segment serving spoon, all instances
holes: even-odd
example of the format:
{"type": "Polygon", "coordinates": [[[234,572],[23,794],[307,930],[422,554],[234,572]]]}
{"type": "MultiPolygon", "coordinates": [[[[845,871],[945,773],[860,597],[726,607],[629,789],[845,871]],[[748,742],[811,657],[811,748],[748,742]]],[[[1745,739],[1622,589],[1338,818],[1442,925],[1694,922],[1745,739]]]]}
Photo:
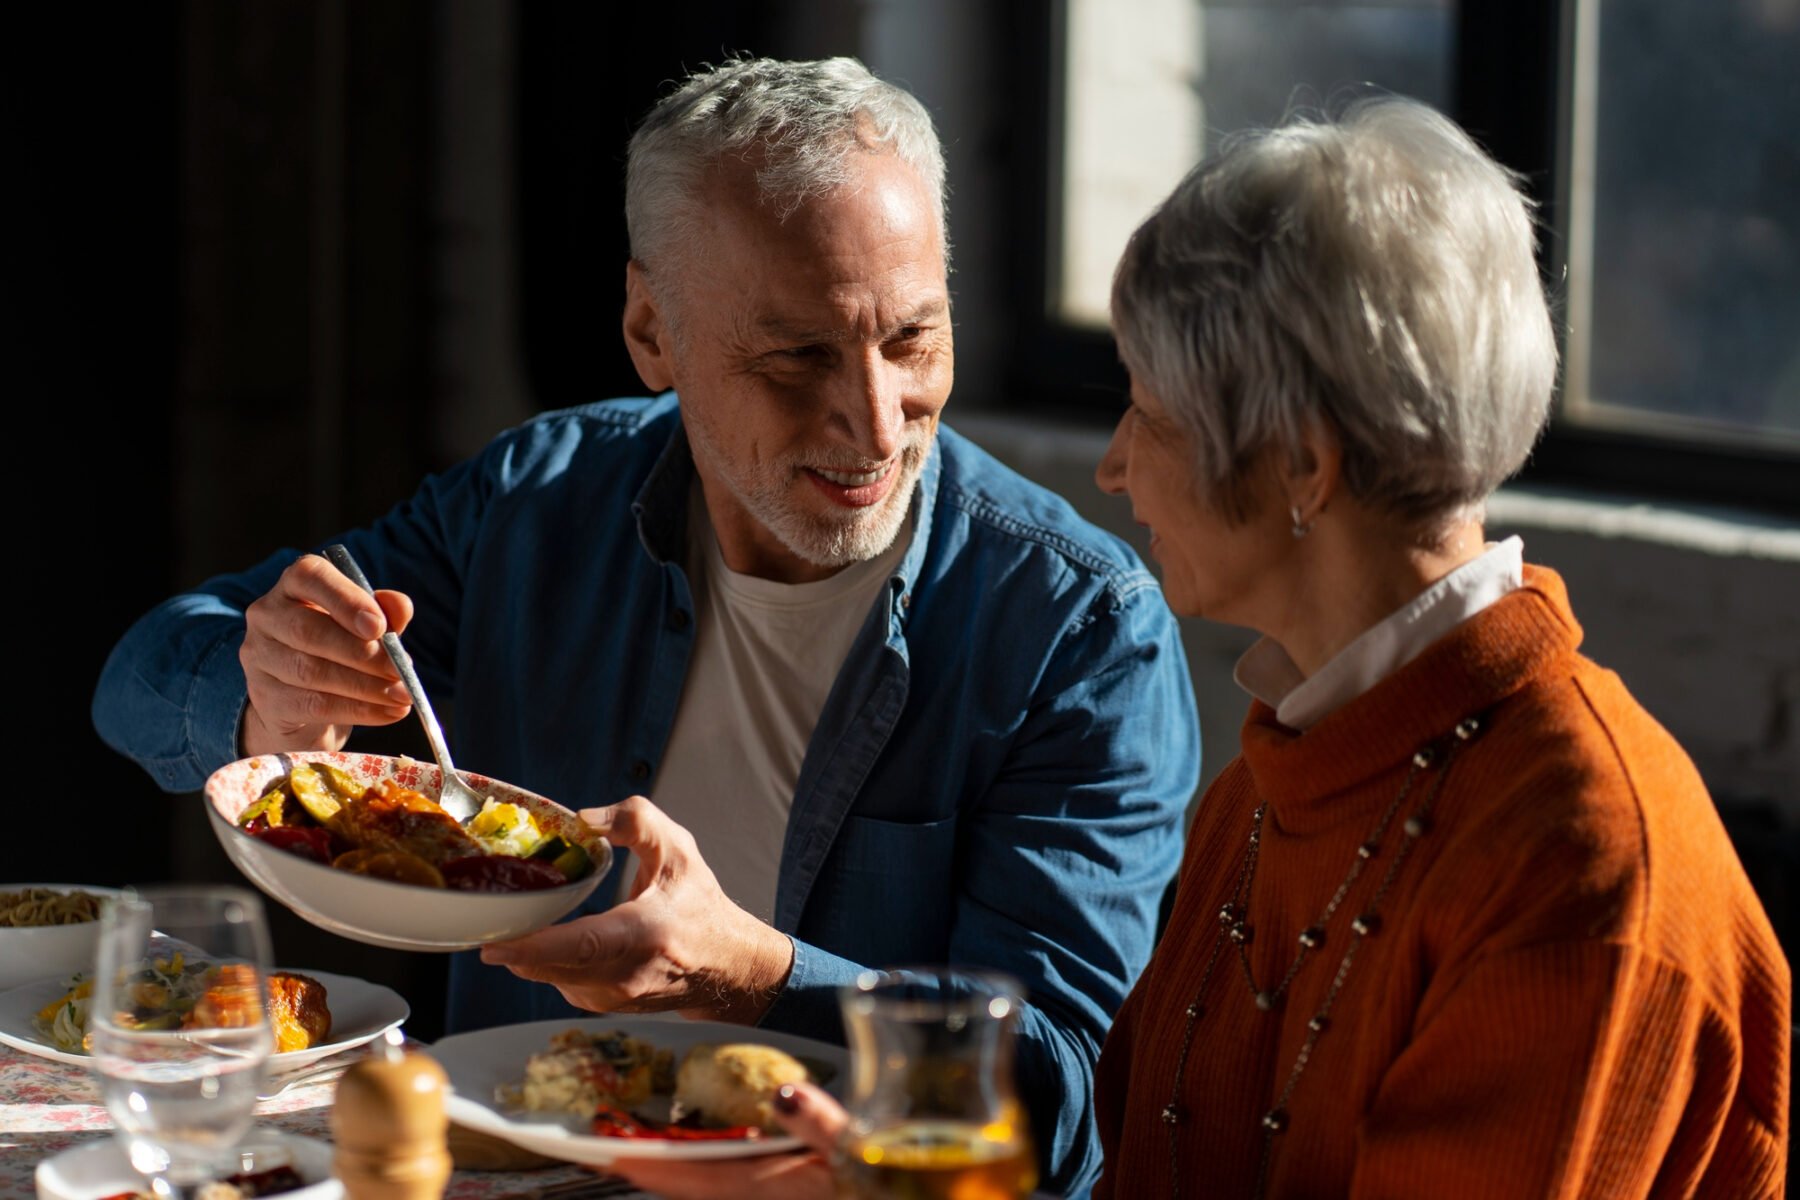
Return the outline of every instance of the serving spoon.
{"type": "MultiPolygon", "coordinates": [[[[417,674],[410,656],[394,632],[388,630],[379,640],[393,663],[411,699],[414,712],[419,718],[442,776],[438,804],[459,823],[466,825],[483,807],[483,798],[463,780],[455,769],[438,720],[417,674]]],[[[373,587],[345,546],[333,543],[324,550],[325,557],[340,571],[370,595],[374,593],[373,587]]]]}

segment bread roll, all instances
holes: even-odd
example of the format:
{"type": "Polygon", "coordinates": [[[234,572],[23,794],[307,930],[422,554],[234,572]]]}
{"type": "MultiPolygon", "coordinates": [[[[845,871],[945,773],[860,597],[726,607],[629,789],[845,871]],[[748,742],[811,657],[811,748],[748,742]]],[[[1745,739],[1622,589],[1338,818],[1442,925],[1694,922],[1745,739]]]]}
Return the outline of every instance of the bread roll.
{"type": "Polygon", "coordinates": [[[783,1085],[807,1080],[807,1069],[792,1056],[768,1046],[752,1044],[698,1045],[691,1047],[678,1072],[675,1094],[677,1109],[682,1112],[699,1111],[708,1123],[722,1126],[753,1125],[770,1132],[780,1132],[772,1117],[772,1102],[775,1092],[783,1085]]]}

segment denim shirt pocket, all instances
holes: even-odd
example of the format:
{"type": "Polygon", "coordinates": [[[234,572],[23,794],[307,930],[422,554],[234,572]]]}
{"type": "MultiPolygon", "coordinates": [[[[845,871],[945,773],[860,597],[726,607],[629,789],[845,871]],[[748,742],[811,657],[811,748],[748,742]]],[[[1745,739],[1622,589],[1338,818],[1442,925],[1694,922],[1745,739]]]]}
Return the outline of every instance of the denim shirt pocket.
{"type": "Polygon", "coordinates": [[[820,879],[808,901],[809,917],[802,934],[818,945],[873,967],[945,962],[957,889],[954,879],[958,822],[955,816],[924,822],[900,822],[848,814],[843,821],[820,879]]]}

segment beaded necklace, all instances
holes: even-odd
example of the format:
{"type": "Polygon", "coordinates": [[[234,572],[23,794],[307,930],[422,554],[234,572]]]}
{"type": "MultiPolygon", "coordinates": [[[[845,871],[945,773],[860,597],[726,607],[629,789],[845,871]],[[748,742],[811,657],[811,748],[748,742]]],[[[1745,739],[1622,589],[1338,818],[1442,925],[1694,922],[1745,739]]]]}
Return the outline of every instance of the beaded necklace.
{"type": "Polygon", "coordinates": [[[1202,1001],[1227,940],[1235,946],[1255,1007],[1261,1012],[1274,1012],[1310,953],[1325,943],[1327,926],[1368,863],[1380,856],[1383,838],[1423,772],[1437,768],[1428,793],[1402,823],[1401,840],[1371,898],[1350,924],[1351,937],[1322,1003],[1308,1022],[1308,1033],[1274,1105],[1261,1119],[1262,1148],[1254,1195],[1263,1196],[1276,1137],[1288,1127],[1287,1106],[1321,1036],[1329,1029],[1331,1010],[1346,981],[1358,948],[1382,928],[1377,908],[1415,844],[1431,830],[1431,810],[1440,796],[1456,751],[1480,732],[1482,720],[1474,715],[1458,723],[1451,734],[1414,752],[1403,784],[1366,839],[1359,846],[1351,867],[1316,921],[1298,934],[1299,949],[1283,977],[1272,989],[1259,986],[1247,952],[1255,930],[1247,921],[1247,902],[1258,859],[1267,800],[1254,809],[1249,839],[1231,898],[1219,910],[1219,927],[1199,984],[1189,1005],[1169,1102],[1160,1113],[1169,1135],[1171,1197],[1180,1198],[1179,1127],[1184,1115],[1179,1100],[1195,1026],[1206,1012],[1202,1001]]]}

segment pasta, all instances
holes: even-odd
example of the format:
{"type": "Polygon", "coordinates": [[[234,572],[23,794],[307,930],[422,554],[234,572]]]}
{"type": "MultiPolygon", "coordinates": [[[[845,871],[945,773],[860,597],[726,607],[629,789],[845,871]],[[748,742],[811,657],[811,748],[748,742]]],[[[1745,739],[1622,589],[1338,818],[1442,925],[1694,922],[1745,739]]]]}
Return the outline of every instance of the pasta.
{"type": "Polygon", "coordinates": [[[0,927],[28,927],[76,924],[98,919],[102,898],[91,893],[78,890],[63,892],[48,888],[35,887],[13,892],[0,892],[0,927]]]}

